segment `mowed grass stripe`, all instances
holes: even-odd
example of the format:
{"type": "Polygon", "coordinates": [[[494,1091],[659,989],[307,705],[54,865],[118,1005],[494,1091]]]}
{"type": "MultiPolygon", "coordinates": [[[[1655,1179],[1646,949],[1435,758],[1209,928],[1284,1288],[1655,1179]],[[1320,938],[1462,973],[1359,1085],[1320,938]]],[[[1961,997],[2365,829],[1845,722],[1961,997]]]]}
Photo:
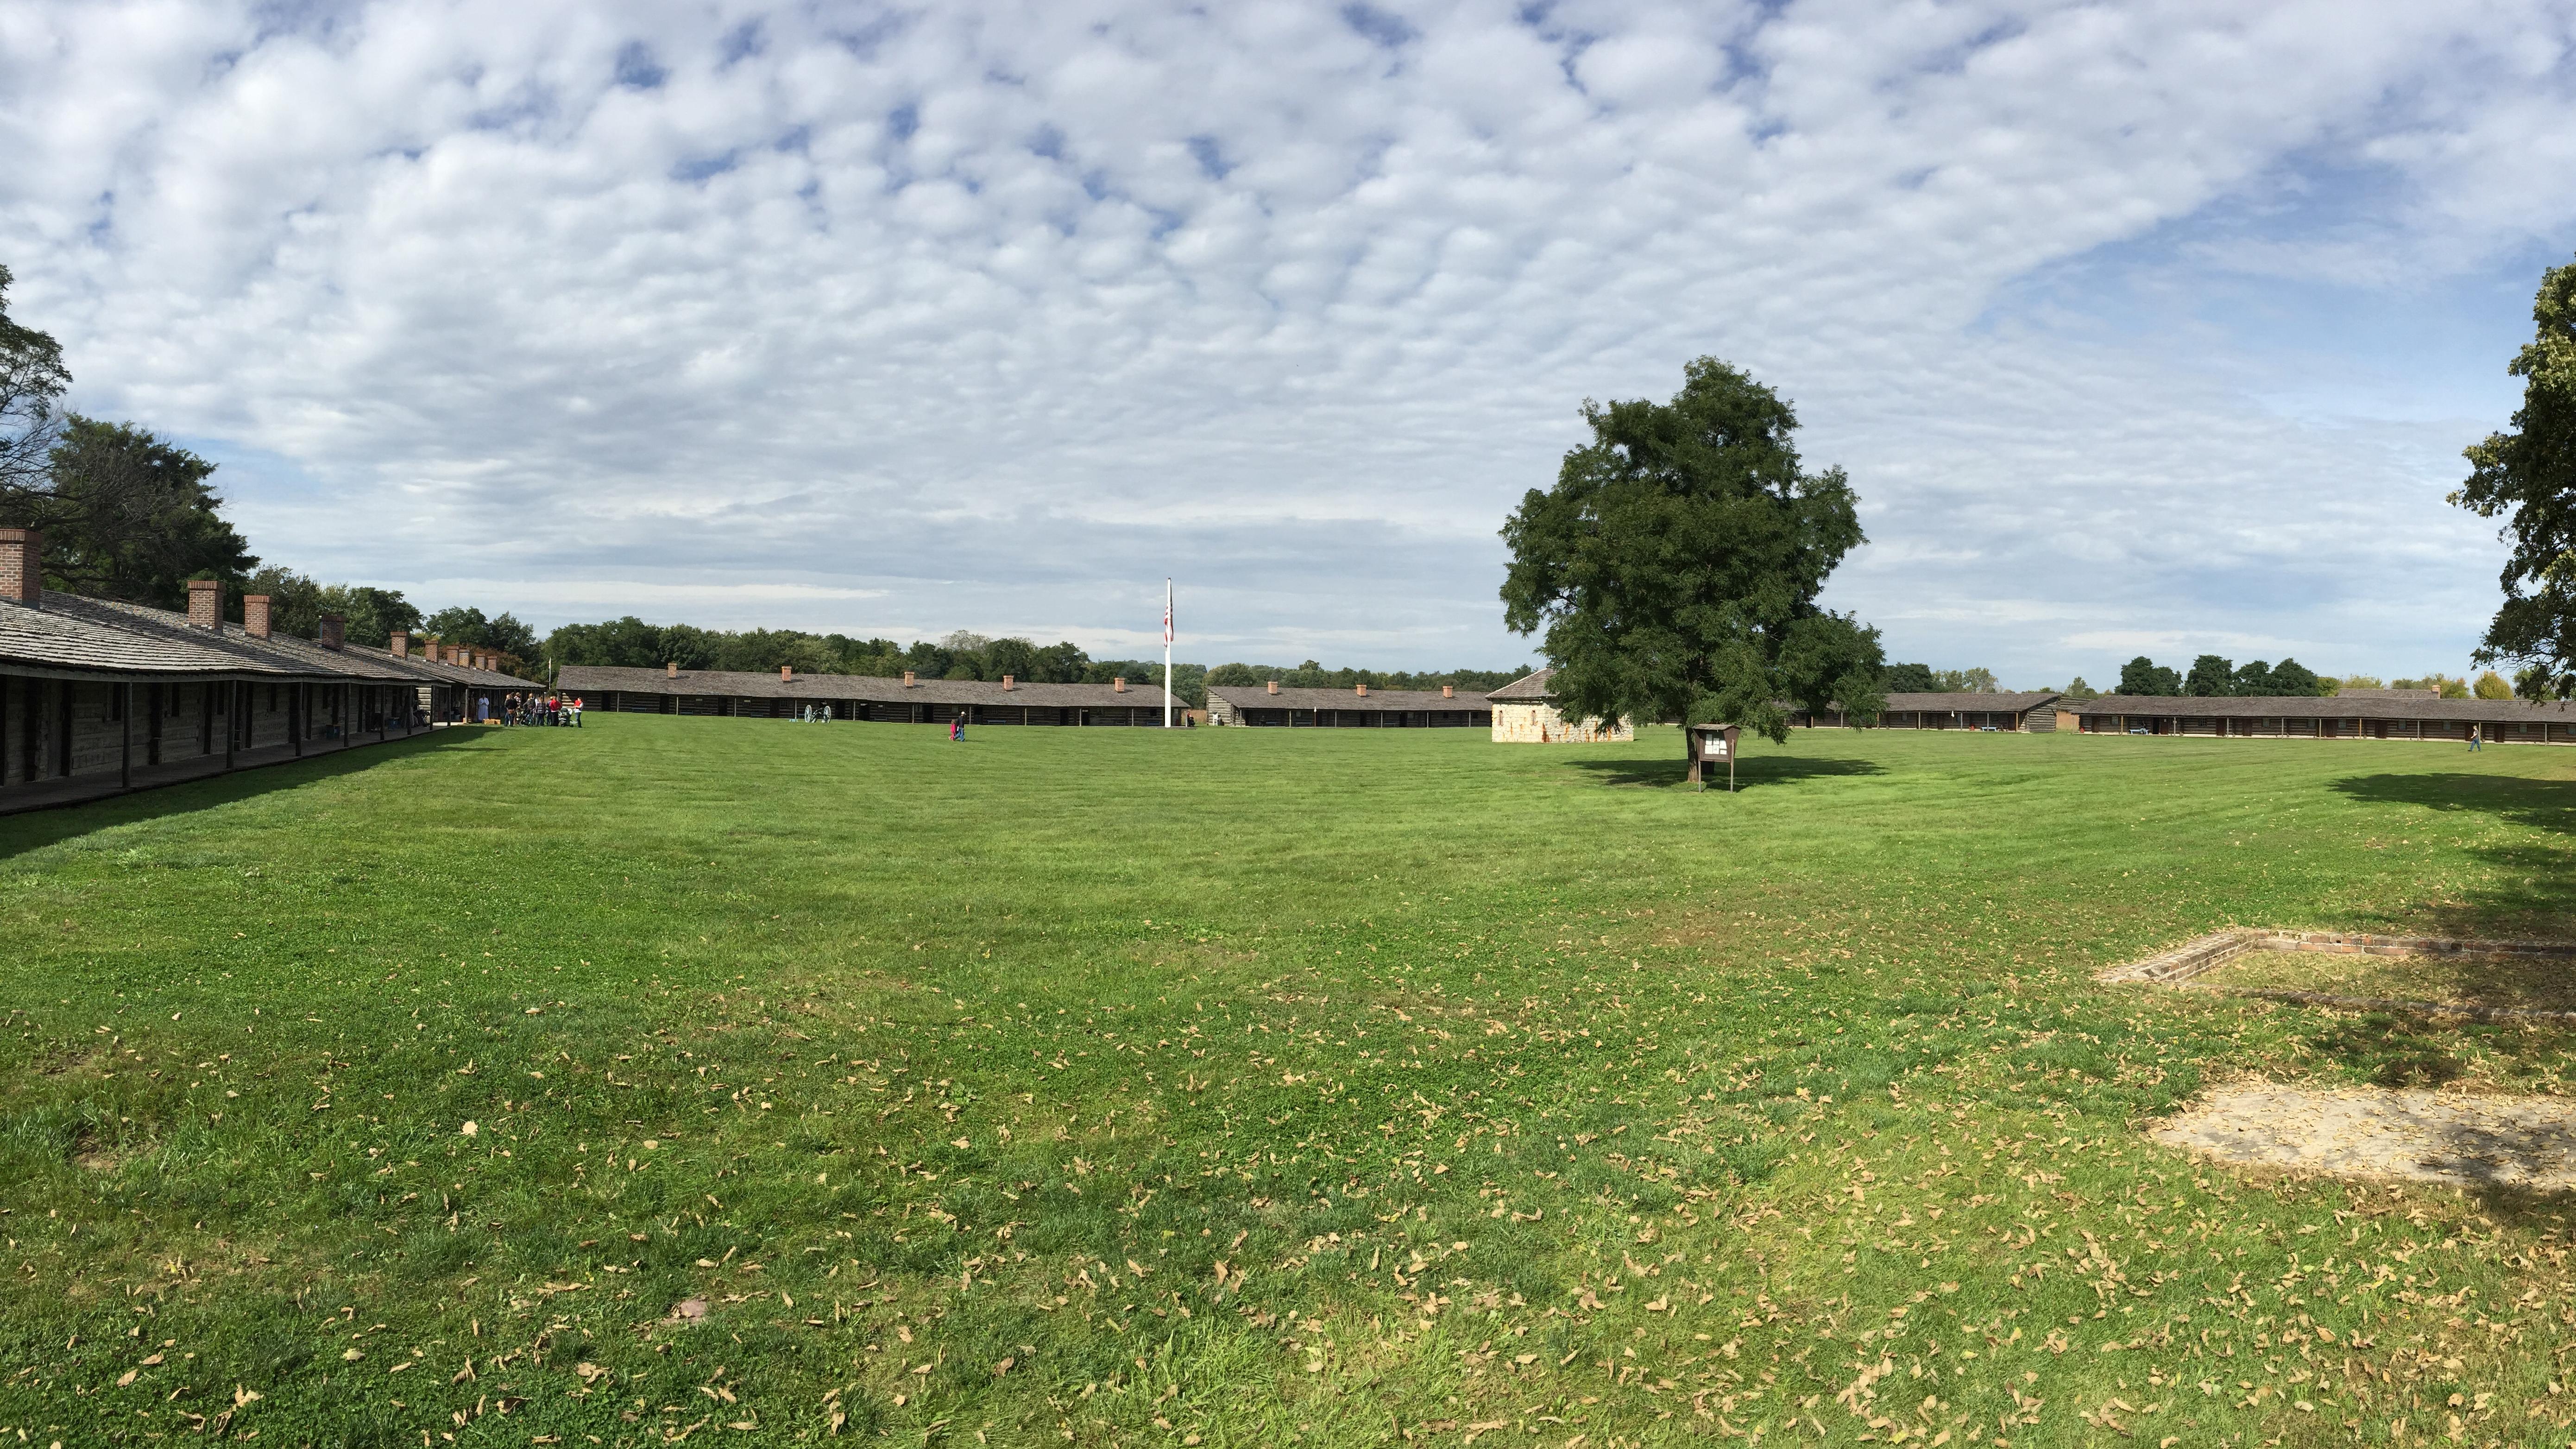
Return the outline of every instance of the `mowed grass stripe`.
{"type": "Polygon", "coordinates": [[[2560,1091],[2568,1057],[2562,1032],[2392,1021],[2091,984],[2094,968],[2224,923],[2567,934],[2576,761],[2552,751],[2381,744],[1810,733],[1750,753],[1735,796],[1678,791],[1678,739],[1564,749],[1495,747],[1474,732],[975,730],[961,746],[928,729],[604,716],[577,731],[477,731],[0,823],[2,1179],[12,1287],[0,1305],[0,1432],[116,1441],[225,1423],[282,1442],[650,1442],[979,1433],[989,1442],[1678,1441],[1711,1433],[2070,1443],[2120,1435],[2307,1439],[2558,1432],[2551,1350],[2571,1340],[2558,1205],[2318,1183],[2247,1185],[2140,1142],[2132,1127],[2212,1077],[2249,1072],[2560,1091]]]}

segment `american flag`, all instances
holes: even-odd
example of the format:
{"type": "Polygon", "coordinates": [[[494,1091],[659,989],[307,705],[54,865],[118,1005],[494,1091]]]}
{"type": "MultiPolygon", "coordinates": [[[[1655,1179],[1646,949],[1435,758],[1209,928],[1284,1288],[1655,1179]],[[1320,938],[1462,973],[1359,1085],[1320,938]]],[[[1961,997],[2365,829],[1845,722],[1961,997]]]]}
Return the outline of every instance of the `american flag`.
{"type": "Polygon", "coordinates": [[[1166,606],[1163,616],[1163,639],[1168,646],[1174,642],[1172,599],[1167,584],[1167,595],[1166,606]]]}

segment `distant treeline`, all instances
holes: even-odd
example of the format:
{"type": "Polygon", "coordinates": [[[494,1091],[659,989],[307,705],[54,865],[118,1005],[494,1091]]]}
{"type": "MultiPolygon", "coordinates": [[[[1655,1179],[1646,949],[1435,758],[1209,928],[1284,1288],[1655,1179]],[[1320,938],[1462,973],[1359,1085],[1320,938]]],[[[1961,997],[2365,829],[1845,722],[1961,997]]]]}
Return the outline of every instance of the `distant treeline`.
{"type": "Polygon", "coordinates": [[[1963,670],[1935,670],[1923,663],[1896,663],[1888,666],[1882,676],[1881,688],[1884,693],[1988,693],[1998,691],[1997,677],[1990,670],[1980,667],[1963,670]]]}
{"type": "MultiPolygon", "coordinates": [[[[935,642],[761,629],[722,632],[683,624],[653,625],[629,616],[603,623],[562,625],[544,639],[543,654],[557,665],[656,668],[676,662],[684,670],[771,672],[783,666],[801,673],[898,677],[909,670],[925,680],[998,680],[1007,675],[1031,683],[1105,683],[1122,676],[1139,688],[1162,688],[1161,661],[1096,659],[1070,641],[1042,646],[1024,637],[993,638],[959,630],[935,642]]],[[[1174,696],[1194,708],[1205,705],[1207,684],[1258,686],[1273,679],[1292,687],[1433,689],[1445,684],[1480,693],[1517,679],[1528,670],[1421,673],[1326,668],[1310,659],[1295,667],[1232,663],[1210,666],[1174,661],[1172,684],[1174,696]]]]}
{"type": "MultiPolygon", "coordinates": [[[[2349,690],[2424,689],[2445,698],[2510,698],[2519,691],[2491,669],[2474,681],[2433,672],[2422,677],[2383,679],[2365,673],[2322,677],[2289,657],[2275,664],[2256,659],[2241,666],[2222,656],[2206,654],[2196,657],[2187,671],[2160,665],[2142,654],[2123,666],[2115,692],[2123,695],[2175,697],[2332,697],[2349,690]]],[[[2091,698],[2099,694],[2079,677],[2061,693],[2073,699],[2091,698]]]]}

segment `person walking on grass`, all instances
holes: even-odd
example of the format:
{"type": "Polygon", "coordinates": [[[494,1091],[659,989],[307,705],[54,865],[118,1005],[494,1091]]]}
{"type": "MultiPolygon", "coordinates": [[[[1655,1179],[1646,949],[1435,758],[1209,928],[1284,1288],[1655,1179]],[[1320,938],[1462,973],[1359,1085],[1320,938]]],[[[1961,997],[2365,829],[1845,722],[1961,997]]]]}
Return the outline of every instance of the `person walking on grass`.
{"type": "Polygon", "coordinates": [[[2469,749],[2473,752],[2481,752],[2482,746],[2480,727],[2473,724],[2469,736],[2469,749]]]}
{"type": "Polygon", "coordinates": [[[964,712],[962,710],[952,716],[949,737],[952,742],[962,742],[965,722],[964,712]]]}

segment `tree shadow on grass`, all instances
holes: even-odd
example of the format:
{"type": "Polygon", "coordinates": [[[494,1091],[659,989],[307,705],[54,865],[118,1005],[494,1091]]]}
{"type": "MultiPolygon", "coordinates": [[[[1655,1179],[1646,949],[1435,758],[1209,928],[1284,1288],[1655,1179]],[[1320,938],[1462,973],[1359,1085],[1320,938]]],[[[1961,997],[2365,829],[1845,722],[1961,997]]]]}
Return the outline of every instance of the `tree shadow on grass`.
{"type": "MultiPolygon", "coordinates": [[[[1823,777],[1884,775],[1884,768],[1867,760],[1777,756],[1738,761],[1735,774],[1735,788],[1740,791],[1792,784],[1823,777]]],[[[1601,784],[1612,787],[1682,787],[1689,771],[1686,762],[1673,760],[1589,759],[1570,762],[1574,768],[1595,776],[1601,784]]],[[[1709,779],[1709,789],[1723,793],[1727,785],[1722,765],[1709,779]]]]}
{"type": "Polygon", "coordinates": [[[360,772],[376,765],[423,754],[473,747],[481,741],[476,733],[457,730],[433,730],[423,734],[157,786],[128,793],[0,817],[0,861],[112,827],[188,813],[360,772]]]}
{"type": "Polygon", "coordinates": [[[2350,777],[2334,782],[2332,788],[2349,798],[2365,804],[2403,804],[2447,812],[2479,812],[2535,829],[2576,835],[2576,781],[2531,779],[2508,776],[2448,772],[2435,774],[2381,774],[2350,777]]]}
{"type": "Polygon", "coordinates": [[[2538,838],[2470,843],[2462,848],[2489,867],[2488,881],[2419,916],[2419,923],[2434,934],[2465,937],[2576,938],[2576,782],[2448,772],[2432,774],[2382,774],[2350,777],[2333,783],[2333,790],[2361,804],[2413,806],[2447,814],[2480,814],[2534,832],[2538,838]]]}

